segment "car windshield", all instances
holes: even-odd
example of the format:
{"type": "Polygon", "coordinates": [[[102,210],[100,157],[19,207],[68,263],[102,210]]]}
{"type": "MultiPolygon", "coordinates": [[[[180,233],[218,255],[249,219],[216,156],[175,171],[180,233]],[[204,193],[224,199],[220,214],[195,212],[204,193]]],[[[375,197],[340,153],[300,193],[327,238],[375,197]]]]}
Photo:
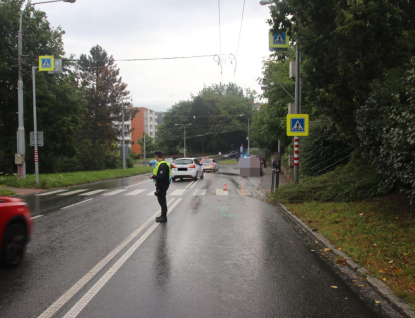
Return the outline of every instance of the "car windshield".
{"type": "Polygon", "coordinates": [[[204,159],[200,162],[203,163],[211,163],[212,161],[212,159],[204,159]]]}
{"type": "Polygon", "coordinates": [[[185,165],[192,164],[193,162],[193,160],[191,159],[177,159],[175,163],[177,164],[175,165],[185,165]]]}

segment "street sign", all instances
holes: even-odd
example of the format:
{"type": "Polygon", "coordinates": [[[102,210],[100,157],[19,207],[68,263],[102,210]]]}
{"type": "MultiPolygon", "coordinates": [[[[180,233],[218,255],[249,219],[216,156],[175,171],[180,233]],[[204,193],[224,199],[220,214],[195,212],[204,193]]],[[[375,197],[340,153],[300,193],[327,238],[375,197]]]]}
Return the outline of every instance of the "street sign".
{"type": "MultiPolygon", "coordinates": [[[[44,145],[43,132],[37,132],[37,146],[42,146],[44,145]]],[[[34,136],[34,132],[30,132],[30,146],[34,146],[35,141],[34,136]]]]}
{"type": "Polygon", "coordinates": [[[289,46],[289,38],[286,32],[282,32],[274,34],[270,33],[269,36],[269,50],[272,51],[284,51],[288,50],[289,46]]]}
{"type": "Polygon", "coordinates": [[[62,59],[54,59],[54,70],[52,71],[48,71],[48,74],[61,74],[62,72],[62,59]]]}
{"type": "Polygon", "coordinates": [[[288,114],[287,117],[287,136],[308,136],[309,132],[309,118],[308,114],[288,114]]]}
{"type": "Polygon", "coordinates": [[[54,56],[39,56],[39,71],[54,71],[54,56]]]}

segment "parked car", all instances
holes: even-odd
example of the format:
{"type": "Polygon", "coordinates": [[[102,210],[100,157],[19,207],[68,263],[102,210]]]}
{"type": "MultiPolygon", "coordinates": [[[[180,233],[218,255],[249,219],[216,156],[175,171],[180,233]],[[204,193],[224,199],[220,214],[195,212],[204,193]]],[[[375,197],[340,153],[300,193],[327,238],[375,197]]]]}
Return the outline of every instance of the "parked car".
{"type": "Polygon", "coordinates": [[[22,199],[10,197],[0,197],[0,260],[2,264],[8,267],[13,267],[18,265],[24,257],[26,245],[30,239],[32,230],[32,222],[29,209],[26,203],[22,199]]]}
{"type": "Polygon", "coordinates": [[[228,153],[223,155],[222,157],[225,158],[236,158],[237,156],[238,154],[239,156],[239,152],[230,152],[228,153]]]}
{"type": "Polygon", "coordinates": [[[149,165],[154,167],[157,163],[157,160],[155,159],[151,159],[153,160],[150,160],[148,164],[149,164],[149,165]]]}
{"type": "Polygon", "coordinates": [[[210,171],[217,172],[218,170],[218,164],[215,160],[211,159],[202,159],[201,162],[202,167],[204,172],[206,171],[210,171]]]}
{"type": "Polygon", "coordinates": [[[178,158],[172,166],[172,180],[175,181],[179,178],[182,180],[185,178],[192,178],[193,180],[197,180],[197,178],[203,179],[204,173],[201,165],[198,159],[194,158],[178,158]]]}

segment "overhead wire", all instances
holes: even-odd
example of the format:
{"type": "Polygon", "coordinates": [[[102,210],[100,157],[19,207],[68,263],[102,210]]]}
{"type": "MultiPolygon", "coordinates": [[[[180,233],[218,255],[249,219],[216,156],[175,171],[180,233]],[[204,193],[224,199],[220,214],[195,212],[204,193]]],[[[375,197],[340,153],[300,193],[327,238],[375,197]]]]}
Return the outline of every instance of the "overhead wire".
{"type": "MultiPolygon", "coordinates": [[[[219,41],[220,55],[222,55],[221,51],[222,47],[221,34],[221,19],[220,4],[220,0],[218,0],[218,4],[219,22],[219,41]]],[[[221,60],[220,56],[219,55],[218,62],[219,67],[220,65],[221,71],[221,82],[223,82],[223,72],[221,60]]]]}
{"type": "MultiPolygon", "coordinates": [[[[242,29],[244,15],[245,1],[245,0],[243,2],[242,16],[241,19],[239,34],[237,47],[237,51],[236,55],[235,62],[236,63],[237,63],[236,59],[237,59],[239,51],[240,42],[242,29]]],[[[235,81],[235,80],[237,64],[235,65],[234,72],[234,83],[235,81]]]]}

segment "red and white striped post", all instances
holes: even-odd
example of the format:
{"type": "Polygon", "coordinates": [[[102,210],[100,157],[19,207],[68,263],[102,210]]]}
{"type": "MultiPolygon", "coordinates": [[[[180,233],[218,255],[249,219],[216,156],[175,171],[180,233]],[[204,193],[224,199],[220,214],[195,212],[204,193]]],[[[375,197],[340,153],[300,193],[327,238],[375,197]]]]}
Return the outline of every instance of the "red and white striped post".
{"type": "Polygon", "coordinates": [[[38,150],[35,150],[34,155],[34,162],[37,163],[38,163],[38,150]]]}
{"type": "Polygon", "coordinates": [[[294,183],[297,184],[298,184],[299,180],[299,137],[294,137],[294,183]]]}

